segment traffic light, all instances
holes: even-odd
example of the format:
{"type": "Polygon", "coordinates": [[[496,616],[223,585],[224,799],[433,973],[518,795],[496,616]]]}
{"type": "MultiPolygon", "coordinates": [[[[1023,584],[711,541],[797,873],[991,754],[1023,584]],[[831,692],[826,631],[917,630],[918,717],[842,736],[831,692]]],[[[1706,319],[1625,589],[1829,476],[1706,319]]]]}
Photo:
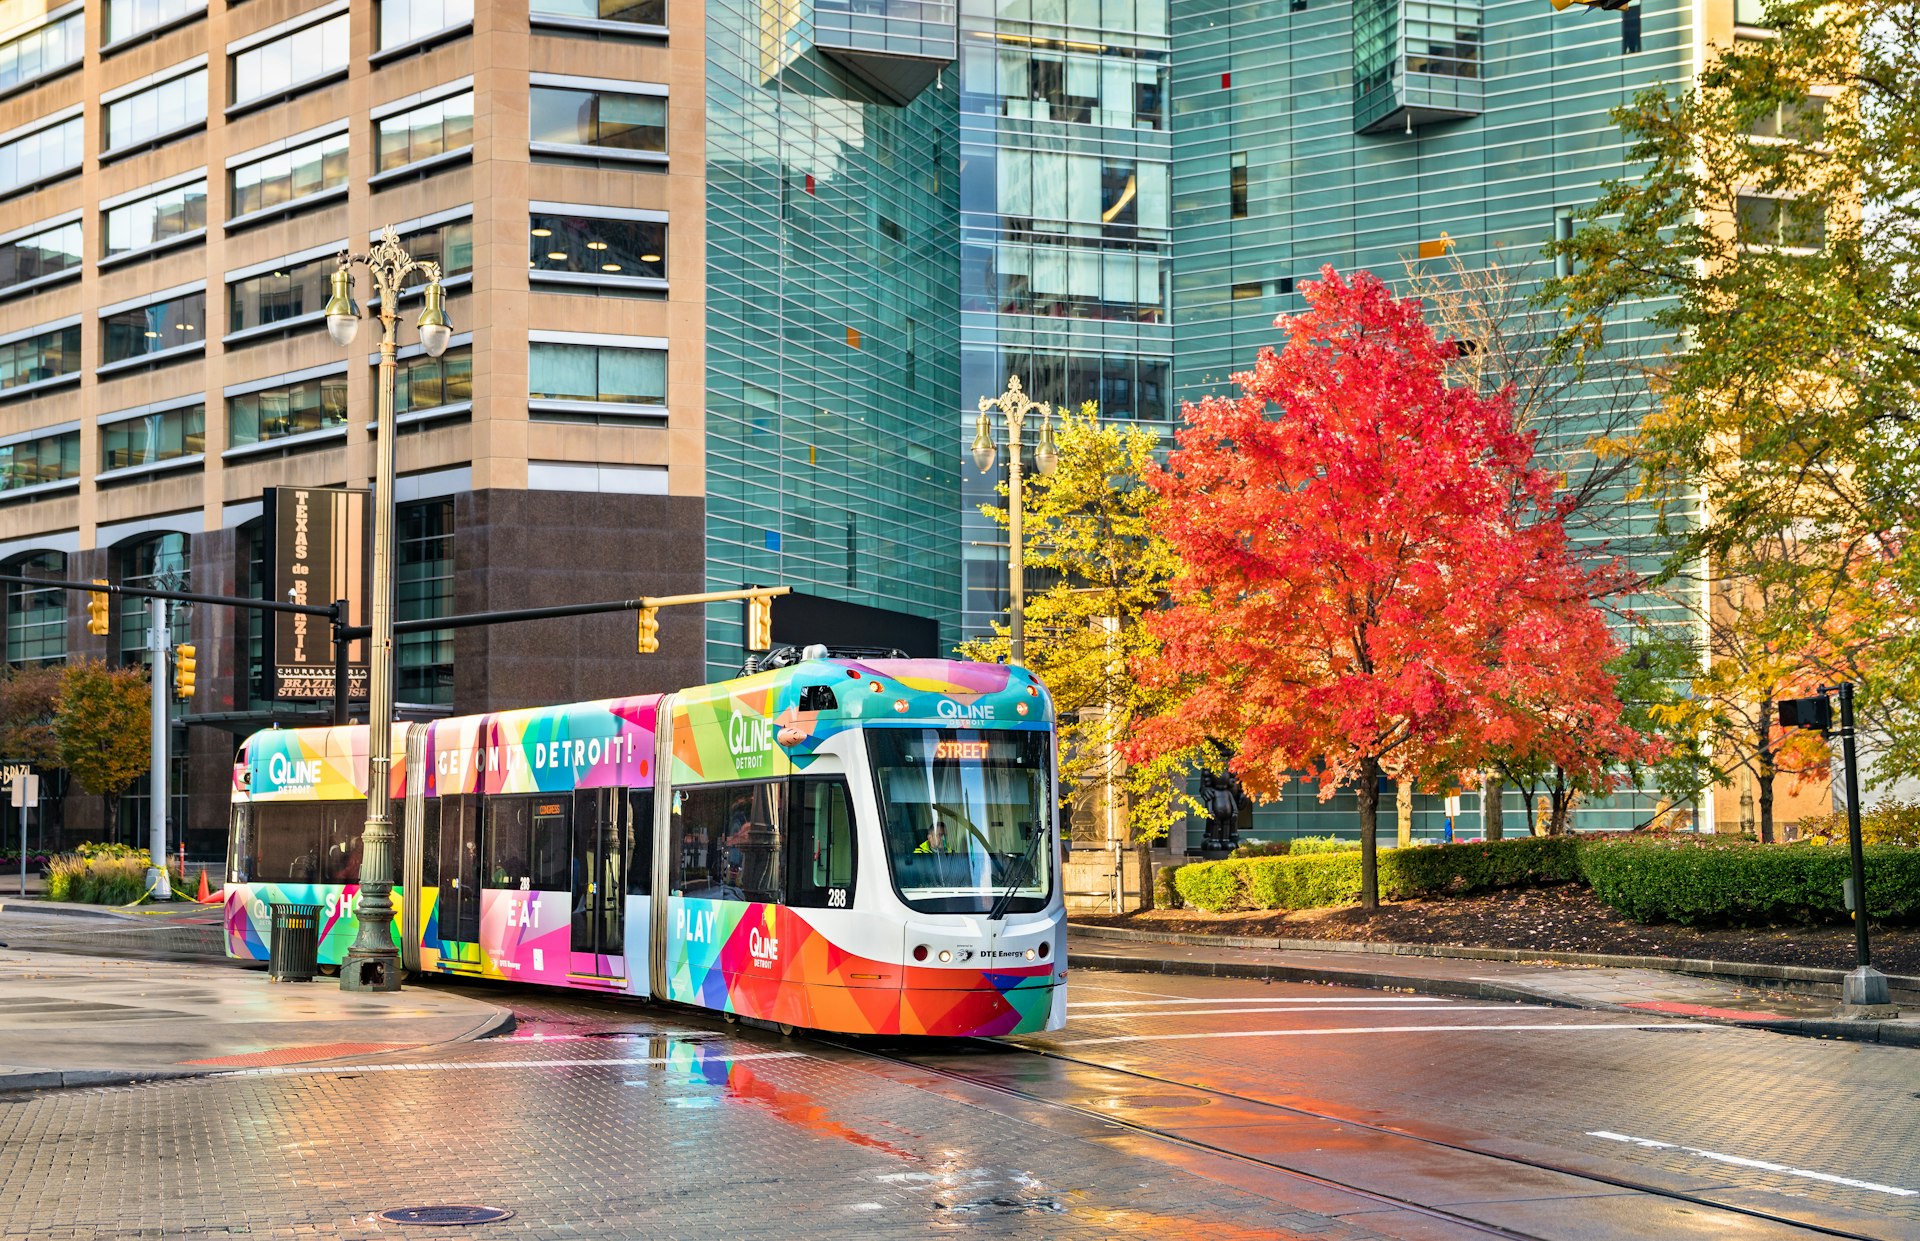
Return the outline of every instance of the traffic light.
{"type": "Polygon", "coordinates": [[[1811,729],[1826,735],[1832,729],[1832,710],[1830,698],[1822,694],[1814,697],[1784,700],[1777,703],[1778,720],[1782,727],[1811,729]]]}
{"type": "Polygon", "coordinates": [[[191,644],[182,644],[175,648],[174,663],[175,683],[174,688],[176,697],[183,700],[190,700],[193,696],[195,688],[195,676],[197,664],[195,647],[191,644]]]}
{"type": "Polygon", "coordinates": [[[659,625],[656,607],[644,607],[638,610],[638,627],[637,646],[638,652],[644,654],[657,652],[659,648],[659,625]]]}
{"type": "Polygon", "coordinates": [[[753,651],[768,651],[772,645],[771,626],[771,612],[772,600],[769,596],[748,599],[746,649],[753,651]]]}
{"type": "Polygon", "coordinates": [[[1632,0],[1550,0],[1555,11],[1563,11],[1575,4],[1579,4],[1605,11],[1619,11],[1630,7],[1632,0]]]}
{"type": "MultiPolygon", "coordinates": [[[[90,634],[104,636],[110,632],[109,611],[109,595],[104,591],[91,591],[88,597],[88,630],[90,634]]],[[[94,585],[104,586],[108,584],[105,579],[94,579],[94,585]]]]}

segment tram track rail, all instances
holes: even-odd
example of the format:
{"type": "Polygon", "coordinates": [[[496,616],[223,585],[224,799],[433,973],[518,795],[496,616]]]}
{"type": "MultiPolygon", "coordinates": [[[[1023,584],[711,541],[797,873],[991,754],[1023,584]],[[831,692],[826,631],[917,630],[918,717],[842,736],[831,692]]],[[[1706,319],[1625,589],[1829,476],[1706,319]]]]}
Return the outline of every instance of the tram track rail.
{"type": "MultiPolygon", "coordinates": [[[[1656,1197],[1698,1209],[1732,1215],[1846,1241],[1889,1241],[1888,1237],[1725,1202],[1697,1194],[1554,1161],[1501,1153],[1334,1113],[1266,1100],[1136,1069],[1117,1066],[1019,1042],[976,1038],[953,1041],[1004,1055],[1011,1048],[1025,1054],[1132,1079],[1161,1088],[1228,1100],[1240,1105],[1361,1130],[1387,1138],[1656,1197]]],[[[1120,1128],[1161,1142],[1259,1168],[1308,1184],[1511,1241],[1556,1241],[1551,1237],[1484,1220],[1448,1207],[1423,1203],[1385,1190],[1302,1169],[1187,1134],[1019,1088],[984,1074],[970,1073],[916,1058],[911,1054],[816,1036],[823,1043],[860,1055],[1120,1128]]]]}

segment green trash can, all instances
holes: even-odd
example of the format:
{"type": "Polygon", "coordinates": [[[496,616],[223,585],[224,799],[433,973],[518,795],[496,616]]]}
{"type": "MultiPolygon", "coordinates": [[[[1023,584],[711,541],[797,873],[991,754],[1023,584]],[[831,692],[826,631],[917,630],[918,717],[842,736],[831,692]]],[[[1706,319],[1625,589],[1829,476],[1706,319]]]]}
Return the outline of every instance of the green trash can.
{"type": "Polygon", "coordinates": [[[317,906],[292,904],[274,904],[271,908],[269,979],[273,981],[312,981],[317,971],[318,926],[321,909],[317,906]]]}

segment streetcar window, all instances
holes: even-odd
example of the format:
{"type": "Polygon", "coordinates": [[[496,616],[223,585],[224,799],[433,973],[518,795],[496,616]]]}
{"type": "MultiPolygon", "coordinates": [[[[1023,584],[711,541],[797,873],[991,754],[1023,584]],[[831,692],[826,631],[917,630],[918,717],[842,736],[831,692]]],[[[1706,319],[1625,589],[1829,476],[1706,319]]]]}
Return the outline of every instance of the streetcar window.
{"type": "Polygon", "coordinates": [[[421,803],[421,869],[419,883],[422,888],[438,886],[439,881],[439,819],[440,803],[438,799],[424,798],[421,803]]]}
{"type": "Polygon", "coordinates": [[[796,907],[841,908],[851,906],[855,873],[855,847],[849,797],[845,781],[837,777],[796,777],[789,784],[792,829],[790,875],[787,903],[796,907]]]}
{"type": "Polygon", "coordinates": [[[866,731],[893,880],[903,900],[916,911],[935,913],[988,913],[1008,894],[1012,913],[1044,909],[1053,891],[1053,810],[1050,737],[1041,730],[1005,731],[874,728],[866,731]]]}
{"type": "Polygon", "coordinates": [[[251,805],[243,803],[233,805],[230,832],[227,883],[245,883],[249,878],[251,805]]]}
{"type": "Polygon", "coordinates": [[[673,859],[672,890],[680,894],[718,900],[778,902],[781,898],[782,821],[784,781],[694,787],[675,791],[673,837],[680,844],[673,859]]]}
{"type": "Polygon", "coordinates": [[[627,892],[636,895],[648,895],[651,890],[654,827],[653,820],[654,790],[631,790],[627,795],[630,848],[628,854],[627,892]]]}
{"type": "Polygon", "coordinates": [[[492,889],[525,890],[531,886],[531,854],[529,838],[531,802],[524,798],[488,797],[485,804],[485,829],[483,886],[492,889]]]}
{"type": "Polygon", "coordinates": [[[543,891],[565,891],[571,887],[570,799],[563,795],[535,799],[532,809],[531,852],[532,856],[531,887],[543,891]]]}
{"type": "Polygon", "coordinates": [[[251,874],[255,881],[314,883],[322,881],[326,803],[309,802],[305,803],[256,803],[253,808],[251,874]]]}
{"type": "Polygon", "coordinates": [[[326,883],[355,884],[359,879],[365,822],[364,806],[360,803],[321,803],[324,847],[322,858],[322,878],[326,883]]]}

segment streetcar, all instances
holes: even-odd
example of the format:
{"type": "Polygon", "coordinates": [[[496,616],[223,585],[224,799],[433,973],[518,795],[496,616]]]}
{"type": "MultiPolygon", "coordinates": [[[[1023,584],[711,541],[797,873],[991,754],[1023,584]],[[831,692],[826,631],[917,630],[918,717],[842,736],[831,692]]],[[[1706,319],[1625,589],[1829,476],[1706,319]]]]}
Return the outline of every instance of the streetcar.
{"type": "MultiPolygon", "coordinates": [[[[887,1035],[1006,1035],[1062,1028],[1065,1018],[1065,926],[1053,708],[1045,688],[1023,667],[939,660],[834,657],[813,646],[771,669],[684,691],[394,725],[390,741],[396,828],[395,940],[404,968],[418,974],[489,978],[672,1001],[784,1028],[887,1035]]],[[[227,955],[265,961],[275,903],[320,907],[319,964],[337,967],[354,940],[368,761],[367,725],[259,731],[236,754],[224,913],[227,955]]]]}

